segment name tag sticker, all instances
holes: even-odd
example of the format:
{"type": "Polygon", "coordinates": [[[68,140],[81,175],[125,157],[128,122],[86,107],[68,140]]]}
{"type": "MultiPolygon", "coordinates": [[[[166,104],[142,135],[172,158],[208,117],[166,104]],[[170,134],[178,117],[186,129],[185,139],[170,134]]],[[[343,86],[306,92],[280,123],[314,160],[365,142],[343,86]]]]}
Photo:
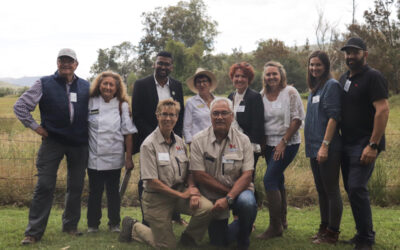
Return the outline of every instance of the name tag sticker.
{"type": "Polygon", "coordinates": [[[222,163],[227,164],[233,164],[234,162],[234,160],[232,159],[226,159],[223,155],[222,159],[222,163]]]}
{"type": "Polygon", "coordinates": [[[282,107],[281,103],[279,103],[273,102],[272,104],[272,108],[275,109],[281,109],[282,107]]]}
{"type": "Polygon", "coordinates": [[[158,153],[158,160],[161,161],[170,161],[170,158],[168,153],[158,153]]]}
{"type": "Polygon", "coordinates": [[[349,88],[350,88],[351,82],[350,80],[347,80],[344,87],[344,91],[348,92],[349,88]]]}
{"type": "Polygon", "coordinates": [[[245,106],[243,105],[239,105],[237,108],[236,112],[244,112],[245,110],[245,106]]]}
{"type": "Polygon", "coordinates": [[[312,101],[312,103],[319,103],[320,101],[320,96],[319,95],[317,96],[313,96],[312,101]]]}
{"type": "Polygon", "coordinates": [[[73,92],[70,92],[70,102],[77,102],[77,94],[73,92]]]}
{"type": "Polygon", "coordinates": [[[206,106],[204,104],[201,104],[197,105],[197,108],[204,108],[206,106]]]}

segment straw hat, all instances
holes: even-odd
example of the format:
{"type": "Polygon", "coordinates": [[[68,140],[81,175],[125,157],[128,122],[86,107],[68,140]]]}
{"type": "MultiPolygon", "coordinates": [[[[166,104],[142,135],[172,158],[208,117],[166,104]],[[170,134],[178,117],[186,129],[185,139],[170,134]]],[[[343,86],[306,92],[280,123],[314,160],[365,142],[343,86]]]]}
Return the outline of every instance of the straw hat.
{"type": "Polygon", "coordinates": [[[186,82],[188,86],[191,91],[197,94],[198,92],[198,91],[195,87],[194,80],[196,76],[201,74],[204,75],[208,76],[210,79],[211,80],[210,91],[211,92],[215,90],[217,86],[217,83],[215,75],[211,72],[202,68],[197,68],[195,74],[186,80],[186,82]]]}

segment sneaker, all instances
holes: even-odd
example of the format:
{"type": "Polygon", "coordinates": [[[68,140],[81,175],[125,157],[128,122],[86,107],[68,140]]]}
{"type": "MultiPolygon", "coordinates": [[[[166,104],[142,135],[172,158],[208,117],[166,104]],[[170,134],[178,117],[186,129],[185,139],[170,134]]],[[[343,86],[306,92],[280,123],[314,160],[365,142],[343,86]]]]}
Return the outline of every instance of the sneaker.
{"type": "Polygon", "coordinates": [[[119,225],[115,225],[113,226],[109,225],[109,230],[114,233],[120,233],[121,232],[120,227],[119,225]]]}
{"type": "Polygon", "coordinates": [[[96,233],[100,230],[96,227],[88,227],[88,228],[87,232],[90,233],[96,233]]]}
{"type": "Polygon", "coordinates": [[[132,231],[133,225],[138,221],[130,217],[127,216],[123,218],[122,223],[122,229],[119,235],[119,236],[118,240],[121,242],[130,242],[132,239],[132,231]]]}
{"type": "Polygon", "coordinates": [[[36,238],[32,236],[25,236],[25,237],[21,242],[22,245],[26,245],[33,244],[37,242],[36,238]]]}

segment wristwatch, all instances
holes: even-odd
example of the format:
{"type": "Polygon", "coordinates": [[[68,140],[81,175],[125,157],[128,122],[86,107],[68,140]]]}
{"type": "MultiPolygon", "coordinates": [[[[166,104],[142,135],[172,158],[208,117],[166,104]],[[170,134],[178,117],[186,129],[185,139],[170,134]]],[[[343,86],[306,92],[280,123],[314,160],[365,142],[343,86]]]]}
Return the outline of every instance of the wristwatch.
{"type": "Polygon", "coordinates": [[[322,143],[327,146],[329,146],[330,142],[331,141],[325,140],[323,140],[322,143]]]}
{"type": "Polygon", "coordinates": [[[232,207],[234,203],[234,199],[227,195],[225,198],[226,198],[228,205],[229,208],[233,208],[232,207]]]}
{"type": "Polygon", "coordinates": [[[370,142],[369,145],[372,149],[377,150],[378,150],[378,144],[374,142],[370,142]]]}

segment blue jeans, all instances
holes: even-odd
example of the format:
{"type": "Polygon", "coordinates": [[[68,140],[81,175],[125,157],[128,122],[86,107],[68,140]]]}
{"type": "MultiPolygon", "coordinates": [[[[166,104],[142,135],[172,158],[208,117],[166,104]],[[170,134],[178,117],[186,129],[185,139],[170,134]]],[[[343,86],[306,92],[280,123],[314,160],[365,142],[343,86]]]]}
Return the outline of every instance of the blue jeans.
{"type": "Polygon", "coordinates": [[[344,186],[348,196],[356,226],[357,233],[355,238],[357,242],[372,245],[375,241],[375,233],[373,230],[372,213],[370,205],[369,193],[367,187],[368,182],[372,174],[374,168],[375,162],[368,165],[362,165],[360,162],[360,155],[354,157],[352,147],[345,147],[342,158],[342,164],[341,166],[344,186]]]}
{"type": "Polygon", "coordinates": [[[264,178],[264,185],[266,190],[281,190],[285,189],[284,184],[284,171],[287,167],[294,159],[298,151],[300,144],[294,144],[292,145],[288,145],[285,149],[283,160],[282,158],[277,161],[273,160],[274,151],[274,147],[266,145],[265,161],[266,159],[267,169],[264,178]]]}
{"type": "Polygon", "coordinates": [[[257,206],[255,198],[253,192],[249,190],[245,190],[236,198],[233,207],[234,213],[238,216],[238,220],[234,220],[229,226],[228,223],[228,219],[220,220],[212,220],[209,225],[208,230],[211,245],[222,246],[227,246],[231,243],[236,239],[238,246],[248,247],[250,243],[249,239],[253,224],[256,218],[257,212],[257,206]]]}

